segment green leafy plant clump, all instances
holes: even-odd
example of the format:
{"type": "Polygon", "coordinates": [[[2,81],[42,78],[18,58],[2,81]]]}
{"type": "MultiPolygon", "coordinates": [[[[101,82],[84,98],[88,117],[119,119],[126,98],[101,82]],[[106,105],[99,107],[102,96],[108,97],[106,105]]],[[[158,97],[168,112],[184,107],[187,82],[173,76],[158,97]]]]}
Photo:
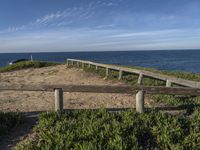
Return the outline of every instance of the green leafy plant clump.
{"type": "Polygon", "coordinates": [[[11,71],[24,69],[31,68],[38,68],[52,66],[61,64],[62,63],[50,62],[32,61],[23,61],[25,62],[21,62],[14,64],[10,65],[0,68],[0,72],[6,72],[11,71]]]}
{"type": "Polygon", "coordinates": [[[81,110],[59,113],[45,113],[40,116],[39,123],[34,130],[37,134],[35,139],[25,144],[18,145],[17,149],[84,149],[82,150],[95,149],[111,149],[113,150],[146,149],[198,149],[200,145],[200,116],[198,115],[199,111],[194,114],[191,118],[178,118],[178,117],[154,111],[150,111],[143,114],[139,114],[132,110],[128,110],[119,112],[109,112],[104,109],[98,110],[81,110]]]}
{"type": "Polygon", "coordinates": [[[12,128],[17,126],[21,124],[21,122],[22,124],[24,120],[24,116],[20,113],[8,112],[0,112],[0,136],[8,133],[12,128]]]}
{"type": "Polygon", "coordinates": [[[171,95],[152,95],[151,97],[155,102],[156,103],[164,103],[169,105],[176,106],[178,108],[186,110],[186,115],[191,115],[197,108],[197,110],[200,109],[200,96],[183,96],[179,95],[175,96],[171,95]]]}

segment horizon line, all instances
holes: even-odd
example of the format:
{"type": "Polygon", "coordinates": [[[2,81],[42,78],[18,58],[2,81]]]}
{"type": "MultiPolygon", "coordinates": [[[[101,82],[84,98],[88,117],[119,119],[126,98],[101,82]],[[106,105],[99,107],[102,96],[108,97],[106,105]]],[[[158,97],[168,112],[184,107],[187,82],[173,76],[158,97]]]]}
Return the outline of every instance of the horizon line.
{"type": "Polygon", "coordinates": [[[196,50],[200,50],[200,48],[191,49],[187,48],[188,49],[150,49],[144,50],[146,49],[142,50],[106,50],[108,51],[104,50],[92,51],[93,50],[89,51],[91,50],[85,51],[56,51],[58,52],[52,51],[41,51],[35,52],[37,51],[29,52],[10,52],[4,53],[6,52],[0,52],[0,54],[13,54],[28,53],[26,54],[31,53],[80,53],[95,52],[129,52],[133,51],[137,52],[144,51],[181,51],[196,50]]]}

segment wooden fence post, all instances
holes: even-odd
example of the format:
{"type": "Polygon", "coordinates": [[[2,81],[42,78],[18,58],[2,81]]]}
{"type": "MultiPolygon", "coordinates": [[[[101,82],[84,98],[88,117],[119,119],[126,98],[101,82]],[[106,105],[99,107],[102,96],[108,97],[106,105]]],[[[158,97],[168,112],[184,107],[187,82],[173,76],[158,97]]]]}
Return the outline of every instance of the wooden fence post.
{"type": "Polygon", "coordinates": [[[77,66],[79,69],[79,62],[77,62],[77,66]]]}
{"type": "Polygon", "coordinates": [[[136,112],[143,113],[144,111],[144,92],[145,91],[141,90],[137,92],[136,95],[136,112]]]}
{"type": "Polygon", "coordinates": [[[90,66],[92,65],[88,63],[88,68],[92,67],[90,66]]]}
{"type": "Polygon", "coordinates": [[[122,72],[123,74],[122,70],[119,70],[119,75],[118,79],[121,80],[122,76],[122,72]]]}
{"type": "Polygon", "coordinates": [[[98,66],[96,64],[96,70],[98,70],[98,66]]]}
{"type": "Polygon", "coordinates": [[[143,74],[141,73],[140,73],[138,78],[138,82],[136,82],[140,85],[142,85],[143,78],[143,74]]]}
{"type": "Polygon", "coordinates": [[[84,63],[82,61],[82,67],[84,70],[84,63]]]}
{"type": "Polygon", "coordinates": [[[62,111],[63,109],[63,90],[61,88],[57,88],[56,90],[55,88],[55,111],[62,111]]]}
{"type": "Polygon", "coordinates": [[[106,67],[106,77],[110,76],[109,75],[109,68],[106,67]]]}
{"type": "Polygon", "coordinates": [[[166,87],[171,87],[171,83],[172,84],[168,79],[166,82],[166,87]]]}

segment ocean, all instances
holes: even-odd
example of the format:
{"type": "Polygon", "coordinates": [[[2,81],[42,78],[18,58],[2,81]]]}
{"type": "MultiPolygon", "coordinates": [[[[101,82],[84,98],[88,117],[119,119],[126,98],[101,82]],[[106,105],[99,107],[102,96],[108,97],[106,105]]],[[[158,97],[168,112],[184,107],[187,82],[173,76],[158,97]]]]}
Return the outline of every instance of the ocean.
{"type": "Polygon", "coordinates": [[[154,51],[119,51],[97,52],[57,52],[35,53],[0,53],[0,65],[1,67],[7,65],[10,61],[24,58],[29,60],[32,54],[34,60],[48,61],[63,62],[68,58],[80,59],[93,61],[101,63],[116,64],[124,65],[129,66],[137,66],[154,68],[162,70],[183,71],[187,72],[200,73],[200,50],[163,50],[158,50],[154,51]]]}

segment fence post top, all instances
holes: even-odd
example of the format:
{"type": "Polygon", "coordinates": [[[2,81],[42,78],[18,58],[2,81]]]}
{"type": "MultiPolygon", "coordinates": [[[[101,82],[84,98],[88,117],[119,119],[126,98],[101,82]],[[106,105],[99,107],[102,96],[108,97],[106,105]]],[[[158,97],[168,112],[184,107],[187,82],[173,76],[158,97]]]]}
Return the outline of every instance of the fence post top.
{"type": "Polygon", "coordinates": [[[146,93],[146,90],[142,89],[140,89],[135,92],[141,92],[146,93]]]}
{"type": "Polygon", "coordinates": [[[64,90],[61,88],[54,88],[54,92],[56,90],[64,90]]]}

